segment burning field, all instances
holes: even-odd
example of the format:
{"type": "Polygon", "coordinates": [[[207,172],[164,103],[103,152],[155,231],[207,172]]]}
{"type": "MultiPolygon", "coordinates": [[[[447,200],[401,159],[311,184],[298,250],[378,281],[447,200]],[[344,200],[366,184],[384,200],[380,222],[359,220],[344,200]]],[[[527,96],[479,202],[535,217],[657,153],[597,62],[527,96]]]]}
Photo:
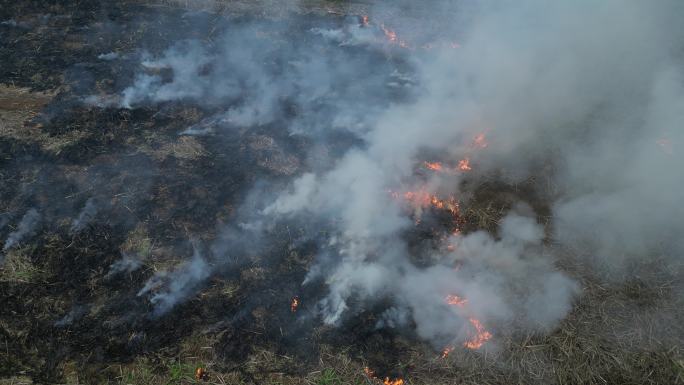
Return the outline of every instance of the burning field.
{"type": "Polygon", "coordinates": [[[684,210],[680,200],[684,186],[684,30],[680,27],[684,6],[676,1],[545,1],[487,2],[436,0],[430,3],[365,1],[65,1],[3,1],[0,18],[0,384],[386,384],[684,384],[684,285],[682,274],[684,210]]]}

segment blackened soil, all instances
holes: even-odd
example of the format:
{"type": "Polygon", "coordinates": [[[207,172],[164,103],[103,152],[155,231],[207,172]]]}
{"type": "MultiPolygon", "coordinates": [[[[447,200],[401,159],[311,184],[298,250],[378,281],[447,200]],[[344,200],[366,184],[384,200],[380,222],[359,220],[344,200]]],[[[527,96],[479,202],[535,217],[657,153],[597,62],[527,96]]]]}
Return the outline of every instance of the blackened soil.
{"type": "MultiPolygon", "coordinates": [[[[0,377],[22,374],[44,383],[65,382],[67,363],[74,363],[83,376],[96,382],[113,380],[117,375],[111,368],[114,363],[129,363],[144,355],[173,357],[190,336],[209,336],[217,363],[227,370],[239,370],[250,354],[262,348],[297,358],[298,364],[272,368],[282,373],[303,374],[315,363],[319,346],[323,341],[338,346],[358,346],[357,355],[397,343],[394,336],[376,333],[373,312],[359,317],[348,331],[316,333],[315,303],[325,292],[321,284],[300,287],[315,252],[315,244],[299,241],[296,229],[285,226],[272,230],[270,245],[255,252],[246,248],[235,253],[236,264],[219,269],[197,288],[196,294],[164,315],[155,315],[148,296],[137,294],[148,279],[161,270],[170,269],[192,254],[191,238],[207,243],[221,237],[217,230],[237,216],[236,210],[255,183],[281,183],[289,174],[269,165],[269,149],[255,149],[249,143],[269,137],[285,155],[300,159],[298,172],[304,171],[302,155],[311,144],[306,138],[290,135],[275,125],[255,127],[249,132],[231,131],[220,137],[179,137],[178,133],[215,113],[213,109],[188,103],[170,102],[132,109],[93,106],[82,102],[86,95],[115,92],[130,84],[137,68],[124,59],[110,62],[97,57],[107,52],[134,52],[141,46],[157,54],[184,37],[210,40],[226,23],[220,16],[165,8],[150,8],[133,1],[0,1],[0,84],[55,94],[51,102],[22,126],[42,137],[0,135],[0,240],[17,231],[23,216],[30,208],[39,211],[41,219],[18,246],[4,253],[0,290],[0,377]],[[141,269],[112,273],[112,267],[127,252],[143,259],[141,269]],[[84,226],[74,231],[73,224],[90,202],[98,208],[84,226]],[[290,300],[296,295],[304,300],[296,314],[290,310],[290,300]]],[[[355,143],[354,139],[337,133],[329,152],[336,155],[355,143]]],[[[400,355],[373,358],[373,364],[389,373],[400,355]]],[[[340,22],[340,17],[311,17],[301,28],[340,22]]]]}

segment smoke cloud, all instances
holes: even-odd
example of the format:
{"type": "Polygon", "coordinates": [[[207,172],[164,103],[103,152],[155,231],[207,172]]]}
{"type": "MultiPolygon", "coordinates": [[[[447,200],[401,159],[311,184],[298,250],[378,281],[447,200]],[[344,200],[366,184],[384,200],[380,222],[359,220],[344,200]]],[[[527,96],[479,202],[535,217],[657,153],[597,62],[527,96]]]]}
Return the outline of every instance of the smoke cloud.
{"type": "MultiPolygon", "coordinates": [[[[544,191],[553,203],[553,238],[568,246],[583,245],[609,274],[622,268],[625,258],[639,258],[665,244],[676,262],[683,251],[676,235],[684,225],[676,196],[683,182],[675,168],[682,158],[673,144],[681,142],[681,130],[674,129],[681,123],[682,81],[676,45],[682,38],[670,11],[682,8],[670,3],[647,7],[636,2],[572,3],[552,4],[526,0],[476,10],[477,20],[470,21],[457,50],[446,50],[422,59],[417,69],[424,88],[414,103],[389,106],[365,136],[366,148],[349,151],[329,173],[303,175],[265,213],[287,215],[299,214],[333,216],[340,220],[335,267],[323,274],[331,293],[320,303],[324,321],[336,324],[347,311],[352,298],[372,299],[392,295],[398,304],[409,309],[421,337],[443,343],[445,330],[459,330],[459,319],[447,314],[455,309],[444,306],[443,296],[453,292],[468,298],[469,310],[488,322],[526,320],[524,327],[548,329],[566,314],[578,286],[554,267],[552,255],[539,254],[544,232],[533,218],[509,214],[500,224],[498,239],[480,231],[457,238],[454,253],[430,256],[436,264],[424,270],[410,264],[405,241],[400,234],[413,225],[394,202],[383,198],[388,190],[412,189],[414,168],[425,150],[460,157],[467,155],[467,142],[478,132],[485,131],[491,142],[486,150],[471,155],[478,175],[504,170],[503,177],[513,183],[543,173],[547,164],[555,167],[551,179],[556,191],[544,191]],[[456,273],[446,266],[457,260],[463,265],[456,273]]],[[[463,193],[453,178],[433,178],[427,186],[433,192],[463,193]]]]}
{"type": "Polygon", "coordinates": [[[81,231],[86,226],[95,218],[99,209],[95,202],[93,198],[87,200],[85,205],[81,211],[78,216],[72,223],[71,232],[74,233],[81,231]]]}
{"type": "MultiPolygon", "coordinates": [[[[176,100],[191,100],[217,112],[182,133],[199,135],[277,123],[278,127],[318,142],[323,136],[340,131],[354,136],[354,144],[305,171],[281,189],[269,185],[238,230],[212,247],[217,261],[250,230],[283,220],[328,223],[325,236],[316,228],[305,235],[319,244],[317,259],[303,283],[324,282],[329,290],[316,307],[323,322],[336,325],[357,314],[362,304],[391,300],[392,306],[382,315],[379,327],[414,326],[418,335],[438,347],[467,341],[473,333],[472,317],[494,328],[507,325],[529,330],[549,330],[568,313],[579,286],[556,266],[555,244],[579,250],[608,275],[621,271],[628,262],[664,250],[672,264],[680,262],[684,246],[679,235],[684,231],[684,214],[678,200],[684,181],[680,175],[684,89],[681,54],[684,30],[678,27],[684,8],[673,0],[648,4],[636,1],[572,2],[553,3],[529,0],[486,5],[450,6],[446,2],[434,5],[434,12],[456,11],[454,18],[439,33],[458,42],[422,48],[416,33],[433,19],[412,19],[402,26],[413,40],[403,42],[401,34],[356,18],[328,26],[301,26],[281,34],[256,23],[240,25],[210,46],[198,41],[182,41],[155,58],[148,54],[134,83],[120,94],[121,107],[176,100]],[[472,193],[465,182],[495,178],[512,185],[535,177],[545,181],[535,184],[537,194],[550,204],[551,220],[545,229],[539,215],[522,201],[500,220],[497,229],[450,235],[448,249],[414,248],[409,237],[422,208],[411,210],[398,196],[418,189],[431,196],[454,196],[466,206],[472,193]],[[422,163],[435,158],[450,165],[467,158],[467,173],[416,173],[422,163]],[[446,304],[447,295],[456,295],[468,301],[460,307],[446,304]],[[476,148],[473,139],[484,132],[489,144],[476,148]]],[[[198,254],[171,275],[160,272],[138,294],[146,295],[168,278],[169,284],[150,299],[163,314],[210,275],[208,263],[198,254]]],[[[378,8],[376,14],[392,14],[393,9],[378,8]]]]}
{"type": "MultiPolygon", "coordinates": [[[[138,296],[150,295],[150,303],[154,306],[153,315],[155,317],[160,316],[168,312],[180,301],[184,299],[194,291],[209,275],[210,268],[208,264],[201,254],[197,246],[193,244],[194,250],[193,256],[187,261],[173,271],[161,271],[157,273],[147,281],[144,287],[138,292],[138,296]]],[[[122,267],[130,268],[131,264],[126,262],[126,265],[120,265],[119,269],[122,267]]]]}
{"type": "Polygon", "coordinates": [[[33,234],[40,221],[41,217],[37,210],[31,209],[24,214],[15,231],[11,232],[8,236],[3,247],[3,251],[6,251],[14,247],[25,239],[33,234]]]}

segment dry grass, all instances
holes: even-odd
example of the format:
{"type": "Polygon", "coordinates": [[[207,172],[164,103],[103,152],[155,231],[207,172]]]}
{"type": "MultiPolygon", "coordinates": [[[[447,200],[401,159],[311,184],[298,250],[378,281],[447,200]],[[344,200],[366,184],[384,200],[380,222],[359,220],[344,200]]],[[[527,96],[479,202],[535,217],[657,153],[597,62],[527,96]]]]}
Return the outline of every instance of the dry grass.
{"type": "Polygon", "coordinates": [[[162,160],[170,156],[183,160],[194,160],[208,154],[202,145],[196,138],[187,136],[182,136],[173,142],[165,142],[161,143],[160,147],[154,150],[150,150],[151,155],[158,160],[162,160]]]}
{"type": "Polygon", "coordinates": [[[147,228],[143,222],[140,222],[128,235],[121,249],[123,253],[134,255],[140,259],[144,260],[150,257],[154,247],[152,238],[149,236],[147,228]]]}
{"type": "Polygon", "coordinates": [[[0,379],[0,385],[31,385],[34,383],[29,377],[21,376],[13,376],[13,377],[2,379],[0,379]]]}
{"type": "Polygon", "coordinates": [[[43,272],[30,261],[29,254],[30,247],[23,247],[9,250],[5,256],[4,261],[0,265],[0,282],[17,283],[33,283],[39,281],[43,272]]]}
{"type": "Polygon", "coordinates": [[[60,135],[50,135],[42,130],[42,125],[30,123],[32,119],[36,117],[43,107],[51,101],[56,92],[33,92],[28,89],[4,85],[0,85],[0,137],[8,138],[31,143],[38,143],[47,153],[58,154],[65,148],[88,136],[87,132],[80,130],[70,130],[60,135]]]}
{"type": "Polygon", "coordinates": [[[293,12],[301,12],[325,14],[367,14],[371,6],[371,1],[355,1],[307,0],[293,1],[271,0],[142,0],[142,2],[155,6],[178,7],[189,9],[203,9],[218,13],[237,15],[255,15],[266,18],[282,18],[293,12]]]}
{"type": "MultiPolygon", "coordinates": [[[[544,334],[497,336],[498,344],[479,352],[456,350],[446,359],[439,358],[439,354],[416,343],[397,365],[407,369],[406,384],[559,384],[684,384],[683,330],[684,308],[681,297],[681,284],[667,277],[655,276],[620,283],[604,284],[584,276],[586,269],[573,274],[582,282],[583,292],[569,316],[554,330],[544,334]]],[[[354,356],[342,347],[322,346],[315,367],[305,367],[300,375],[284,369],[301,367],[296,358],[278,353],[277,347],[255,347],[245,362],[234,368],[216,358],[217,335],[199,332],[178,342],[176,349],[139,356],[131,363],[116,363],[87,377],[72,361],[62,367],[66,383],[97,383],[161,385],[180,384],[307,384],[311,385],[376,384],[363,375],[364,357],[354,356]],[[199,366],[207,369],[208,377],[200,382],[194,378],[194,371],[199,366]]],[[[38,143],[47,151],[56,153],[87,135],[75,129],[58,136],[47,136],[39,126],[26,125],[53,96],[47,93],[35,93],[25,89],[0,85],[0,136],[38,143]]],[[[164,6],[213,9],[220,12],[253,13],[258,10],[266,17],[279,17],[293,11],[292,3],[273,0],[165,0],[151,1],[144,2],[164,6]]],[[[154,270],[165,270],[179,261],[162,258],[146,226],[141,224],[130,233],[121,250],[150,262],[154,270]]],[[[40,282],[42,271],[31,263],[28,248],[17,248],[9,252],[0,271],[0,281],[23,284],[40,282]]],[[[173,142],[154,142],[158,147],[151,151],[159,160],[170,156],[191,161],[205,155],[205,150],[195,138],[182,137],[173,142]]],[[[501,206],[484,199],[482,205],[472,205],[465,214],[479,228],[494,228],[504,212],[501,206]]],[[[357,2],[311,1],[302,1],[306,9],[314,11],[357,14],[366,12],[367,5],[357,2]]],[[[235,296],[239,288],[233,283],[227,283],[206,289],[200,296],[235,296]]],[[[260,267],[244,269],[240,279],[253,282],[265,279],[268,272],[260,267]]],[[[17,376],[0,380],[0,384],[31,384],[31,379],[17,376]]],[[[48,315],[62,304],[41,302],[35,305],[48,315]]],[[[22,331],[5,326],[18,339],[22,331]]]]}
{"type": "MultiPolygon", "coordinates": [[[[607,284],[590,277],[580,265],[581,276],[569,266],[565,268],[581,282],[583,293],[568,316],[553,330],[543,333],[496,335],[496,341],[480,351],[457,349],[446,359],[440,358],[439,353],[424,345],[408,341],[402,342],[405,350],[394,364],[405,376],[406,385],[463,384],[481,385],[508,384],[615,384],[626,385],[649,384],[684,384],[683,331],[679,321],[684,319],[684,307],[680,298],[681,286],[676,274],[657,272],[637,280],[607,284]]],[[[365,357],[352,352],[349,345],[322,345],[314,362],[302,363],[297,357],[282,353],[277,345],[251,346],[251,352],[243,362],[225,362],[215,350],[221,348],[221,331],[209,328],[179,340],[175,346],[139,356],[131,363],[113,363],[105,370],[88,372],[70,363],[64,365],[63,372],[66,383],[91,383],[165,385],[180,384],[348,385],[379,384],[364,375],[363,368],[368,364],[365,357]],[[193,377],[196,367],[205,367],[208,376],[200,382],[193,377]]],[[[221,281],[204,290],[199,296],[199,301],[210,300],[212,296],[234,296],[237,289],[234,282],[221,281]]],[[[31,270],[17,248],[7,261],[16,271],[31,270]]],[[[147,247],[145,229],[138,229],[129,236],[131,248],[147,247]]],[[[301,338],[317,338],[314,331],[301,338]]],[[[269,311],[259,308],[254,311],[269,311]]]]}

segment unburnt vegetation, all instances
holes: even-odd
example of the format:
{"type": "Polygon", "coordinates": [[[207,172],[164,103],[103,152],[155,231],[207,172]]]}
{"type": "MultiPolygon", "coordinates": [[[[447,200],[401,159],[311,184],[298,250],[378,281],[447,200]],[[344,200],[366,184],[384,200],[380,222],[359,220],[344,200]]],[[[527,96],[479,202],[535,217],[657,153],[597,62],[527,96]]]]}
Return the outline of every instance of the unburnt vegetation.
{"type": "MultiPolygon", "coordinates": [[[[293,10],[274,2],[216,1],[201,15],[206,24],[194,25],[187,15],[198,3],[190,1],[34,1],[2,1],[0,11],[0,240],[19,232],[22,220],[32,208],[39,214],[17,243],[0,254],[0,384],[68,383],[73,384],[374,384],[401,379],[407,384],[684,384],[682,271],[662,268],[657,253],[630,267],[629,279],[605,280],[574,256],[585,251],[566,249],[557,266],[579,282],[581,289],[570,313],[555,328],[537,333],[508,332],[505,324],[495,328],[496,342],[482,350],[456,349],[446,358],[410,331],[377,329],[379,310],[369,306],[337,327],[323,324],[314,316],[315,302],[324,290],[321,285],[300,286],[312,264],[317,245],[298,240],[304,224],[283,224],[272,228],[268,244],[256,251],[242,250],[238,267],[219,266],[190,297],[167,313],[156,316],[154,306],[140,291],[156,273],[178,269],[204,243],[220,238],[220,228],[232,221],[252,186],[264,180],[282,182],[308,168],[304,155],[313,142],[269,125],[225,132],[222,137],[177,135],[213,115],[215,111],[192,102],[171,101],[152,107],[124,108],[84,103],[85,96],[117,94],[136,75],[125,61],[110,61],[101,54],[125,55],[142,46],[158,53],[187,36],[211,41],[227,18],[265,18],[277,23],[288,17],[313,18],[335,23],[350,15],[359,16],[370,6],[362,2],[311,1],[293,10]],[[295,313],[291,307],[294,296],[303,303],[295,313]],[[370,377],[363,368],[378,374],[370,377]]],[[[556,192],[544,174],[520,184],[481,179],[462,182],[471,194],[461,208],[461,230],[467,232],[482,230],[495,234],[501,218],[518,201],[528,202],[540,223],[550,227],[548,202],[534,191],[556,192]]],[[[430,242],[432,226],[441,226],[438,214],[433,222],[419,223],[410,235],[417,249],[430,242]]],[[[342,153],[355,142],[343,135],[325,150],[342,153]]]]}

